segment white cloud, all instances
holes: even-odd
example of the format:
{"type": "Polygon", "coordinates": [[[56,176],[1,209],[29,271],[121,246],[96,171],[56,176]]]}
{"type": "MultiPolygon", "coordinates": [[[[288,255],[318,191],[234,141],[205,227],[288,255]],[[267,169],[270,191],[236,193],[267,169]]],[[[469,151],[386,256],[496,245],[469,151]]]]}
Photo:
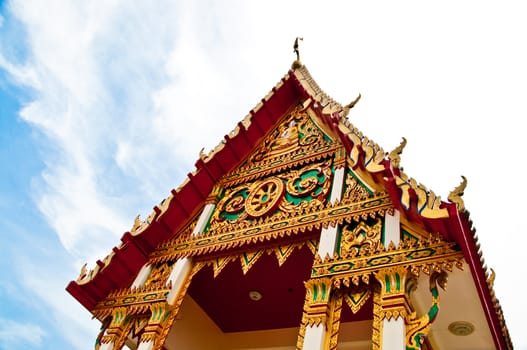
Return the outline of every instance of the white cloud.
{"type": "Polygon", "coordinates": [[[41,345],[42,341],[46,334],[44,330],[37,325],[25,322],[19,322],[7,319],[0,319],[0,343],[3,349],[14,349],[29,345],[36,346],[41,345]]]}
{"type": "Polygon", "coordinates": [[[32,300],[44,301],[43,305],[36,303],[31,307],[35,308],[48,325],[47,327],[53,327],[55,332],[60,332],[66,341],[67,341],[76,349],[86,349],[91,348],[86,344],[93,344],[95,338],[98,332],[100,325],[98,321],[90,319],[86,310],[74,299],[64,291],[65,286],[70,278],[67,273],[75,273],[72,268],[66,268],[58,269],[61,265],[57,262],[44,264],[42,260],[40,264],[22,259],[17,259],[17,265],[22,279],[22,283],[26,291],[33,293],[32,300]]]}

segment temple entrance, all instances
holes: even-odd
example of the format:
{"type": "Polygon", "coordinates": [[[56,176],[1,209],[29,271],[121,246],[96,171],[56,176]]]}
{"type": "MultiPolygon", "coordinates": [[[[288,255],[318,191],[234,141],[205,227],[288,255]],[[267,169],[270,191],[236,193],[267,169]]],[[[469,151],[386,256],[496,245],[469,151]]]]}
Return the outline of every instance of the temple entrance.
{"type": "Polygon", "coordinates": [[[256,349],[291,350],[295,349],[303,312],[305,293],[304,281],[309,280],[314,257],[312,250],[305,245],[292,251],[285,261],[280,265],[276,254],[271,249],[262,253],[253,264],[241,264],[239,258],[227,263],[215,277],[213,268],[210,264],[202,268],[194,277],[185,298],[177,320],[170,332],[165,345],[166,349],[191,350],[213,350],[256,349]],[[244,274],[243,269],[249,267],[248,271],[244,274]]]}

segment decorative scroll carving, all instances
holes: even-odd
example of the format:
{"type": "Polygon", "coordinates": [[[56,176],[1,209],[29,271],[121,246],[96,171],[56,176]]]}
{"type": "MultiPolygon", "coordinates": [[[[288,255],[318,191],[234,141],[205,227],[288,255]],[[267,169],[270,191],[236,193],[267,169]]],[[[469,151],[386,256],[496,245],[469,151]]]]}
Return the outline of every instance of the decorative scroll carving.
{"type": "Polygon", "coordinates": [[[355,201],[359,201],[364,200],[372,196],[372,194],[367,191],[351,173],[348,173],[346,177],[346,187],[345,192],[343,198],[355,201]]]}
{"type": "Polygon", "coordinates": [[[441,208],[441,198],[435,195],[434,191],[429,191],[424,185],[418,184],[413,178],[409,178],[401,171],[401,177],[395,175],[396,184],[401,190],[401,204],[407,209],[414,205],[418,213],[423,216],[429,218],[444,218],[448,217],[448,212],[446,208],[441,208]],[[410,191],[414,192],[417,198],[417,203],[411,203],[411,198],[410,191]]]}
{"type": "Polygon", "coordinates": [[[158,263],[153,266],[151,271],[147,279],[144,284],[144,287],[157,288],[161,288],[165,287],[168,278],[172,270],[173,262],[161,262],[163,263],[158,263]]]}
{"type": "Polygon", "coordinates": [[[225,196],[220,200],[212,217],[209,230],[213,231],[227,227],[267,215],[273,215],[279,208],[279,213],[289,213],[300,209],[311,210],[321,205],[327,197],[331,183],[331,160],[325,162],[312,164],[296,170],[251,183],[241,185],[226,191],[225,196]]]}
{"type": "Polygon", "coordinates": [[[430,277],[430,289],[432,296],[432,304],[427,313],[418,319],[415,312],[413,312],[406,317],[406,350],[419,350],[425,338],[428,334],[432,323],[436,318],[439,311],[439,300],[438,285],[443,289],[446,289],[447,277],[446,272],[443,271],[439,272],[433,272],[430,277]]]}
{"type": "Polygon", "coordinates": [[[342,147],[339,143],[326,135],[310,117],[308,111],[301,106],[297,106],[294,110],[284,117],[281,123],[270,133],[259,147],[248,158],[239,168],[224,176],[221,181],[224,187],[231,187],[245,182],[275,174],[318,160],[331,158],[335,154],[336,150],[342,147]]]}
{"type": "Polygon", "coordinates": [[[462,198],[465,189],[467,185],[467,181],[466,177],[462,176],[462,181],[459,186],[454,189],[454,190],[449,193],[448,200],[453,203],[457,204],[458,210],[461,212],[465,210],[464,202],[462,198]]]}
{"type": "Polygon", "coordinates": [[[382,219],[378,218],[374,224],[370,226],[366,221],[362,221],[357,224],[350,224],[342,226],[341,237],[341,249],[340,253],[341,257],[356,256],[362,248],[367,249],[370,251],[376,251],[381,243],[381,238],[383,223],[382,219]]]}
{"type": "Polygon", "coordinates": [[[400,156],[401,155],[403,150],[407,143],[407,140],[403,137],[401,142],[400,145],[393,150],[389,153],[388,157],[391,161],[394,168],[399,168],[401,159],[400,156]]]}
{"type": "Polygon", "coordinates": [[[410,266],[412,274],[417,275],[422,271],[428,274],[432,271],[452,271],[454,265],[462,270],[463,264],[463,254],[454,242],[445,242],[438,233],[425,240],[403,240],[398,247],[392,246],[385,248],[381,244],[376,251],[361,252],[356,256],[351,255],[346,258],[338,258],[322,261],[316,255],[312,276],[332,276],[335,284],[358,285],[361,281],[368,283],[371,274],[389,267],[410,266]]]}
{"type": "Polygon", "coordinates": [[[311,213],[305,208],[296,212],[294,216],[283,214],[273,216],[272,220],[248,222],[243,222],[236,226],[231,225],[211,230],[207,234],[169,242],[153,253],[151,258],[151,262],[167,261],[184,256],[192,256],[205,254],[258,242],[271,241],[277,238],[281,238],[332,225],[346,223],[382,216],[393,208],[388,195],[378,197],[373,197],[367,200],[358,202],[344,201],[334,204],[329,203],[313,208],[311,213]]]}

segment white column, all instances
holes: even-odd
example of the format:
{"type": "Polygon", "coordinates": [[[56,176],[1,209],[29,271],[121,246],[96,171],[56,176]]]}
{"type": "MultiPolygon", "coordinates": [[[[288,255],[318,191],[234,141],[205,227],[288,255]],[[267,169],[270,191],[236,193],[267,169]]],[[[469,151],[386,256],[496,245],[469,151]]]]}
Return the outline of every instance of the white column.
{"type": "Polygon", "coordinates": [[[146,263],[141,269],[133,282],[131,286],[131,288],[138,288],[142,286],[143,286],[151,272],[153,266],[148,263],[146,263]]]}
{"type": "Polygon", "coordinates": [[[335,251],[336,243],[338,232],[338,225],[335,226],[329,226],[326,228],[322,228],[318,250],[318,254],[322,261],[328,255],[333,258],[335,251]]]}
{"type": "Polygon", "coordinates": [[[172,287],[167,298],[168,304],[172,305],[176,299],[182,286],[185,282],[188,274],[192,267],[192,262],[190,258],[187,257],[177,260],[167,281],[167,284],[172,283],[172,287]]]}
{"type": "Polygon", "coordinates": [[[109,343],[104,343],[100,345],[99,350],[113,350],[114,344],[115,343],[111,342],[109,343]]]}
{"type": "Polygon", "coordinates": [[[319,325],[307,326],[306,329],[305,335],[304,337],[303,350],[319,350],[323,349],[325,338],[327,333],[325,324],[317,324],[319,325]]]}
{"type": "Polygon", "coordinates": [[[400,318],[390,320],[384,319],[383,322],[382,347],[380,348],[383,350],[404,350],[406,346],[405,341],[405,322],[403,317],[398,317],[400,318]]]}
{"type": "Polygon", "coordinates": [[[384,241],[383,243],[385,247],[389,246],[390,242],[393,242],[397,247],[400,242],[400,212],[394,209],[394,214],[393,216],[388,213],[385,214],[385,224],[384,241]]]}
{"type": "Polygon", "coordinates": [[[141,342],[138,347],[137,350],[152,350],[154,346],[154,341],[150,340],[146,342],[141,342]]]}
{"type": "MultiPolygon", "coordinates": [[[[335,251],[336,244],[338,233],[338,225],[335,226],[328,226],[328,228],[322,228],[321,233],[318,251],[318,255],[322,260],[328,255],[333,258],[335,251]]],[[[343,190],[344,182],[344,174],[346,168],[342,167],[335,170],[330,198],[330,202],[333,204],[341,200],[343,190]]]]}
{"type": "Polygon", "coordinates": [[[207,204],[206,204],[203,210],[193,231],[192,235],[197,235],[203,232],[205,228],[208,223],[211,216],[215,208],[215,204],[211,203],[207,204]]]}
{"type": "Polygon", "coordinates": [[[339,167],[341,168],[336,169],[334,175],[331,194],[330,198],[330,202],[333,204],[336,202],[341,200],[344,184],[344,176],[345,168],[343,167],[339,167]]]}

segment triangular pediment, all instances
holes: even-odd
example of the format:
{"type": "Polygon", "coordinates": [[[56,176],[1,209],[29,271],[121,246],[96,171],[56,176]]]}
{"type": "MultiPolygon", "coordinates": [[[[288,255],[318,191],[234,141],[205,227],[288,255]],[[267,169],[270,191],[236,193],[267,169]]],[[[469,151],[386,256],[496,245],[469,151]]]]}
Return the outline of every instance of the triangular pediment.
{"type": "Polygon", "coordinates": [[[270,130],[262,141],[237,168],[227,174],[221,179],[222,183],[228,186],[237,183],[245,182],[250,179],[261,178],[273,173],[298,166],[299,164],[312,162],[314,158],[322,159],[327,158],[337,149],[342,146],[337,137],[322,121],[312,108],[304,108],[299,104],[281,118],[279,122],[270,130]]]}

